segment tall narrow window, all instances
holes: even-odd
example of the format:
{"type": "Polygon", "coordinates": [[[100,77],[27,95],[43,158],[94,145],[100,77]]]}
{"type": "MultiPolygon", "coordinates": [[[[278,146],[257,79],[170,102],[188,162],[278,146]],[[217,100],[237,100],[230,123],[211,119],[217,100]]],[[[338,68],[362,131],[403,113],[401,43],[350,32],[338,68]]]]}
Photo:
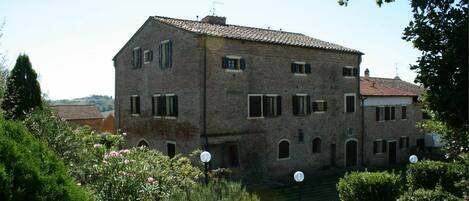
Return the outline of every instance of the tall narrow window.
{"type": "Polygon", "coordinates": [[[406,106],[402,106],[401,109],[401,119],[403,120],[407,119],[407,107],[406,106]]]}
{"type": "Polygon", "coordinates": [[[134,115],[139,115],[140,113],[140,97],[137,95],[132,95],[130,98],[130,106],[131,114],[134,115]]]}
{"type": "Polygon", "coordinates": [[[385,120],[390,120],[391,115],[390,108],[389,106],[386,106],[384,107],[385,111],[385,120]]]}
{"type": "Polygon", "coordinates": [[[311,109],[310,96],[305,94],[299,94],[292,96],[293,112],[293,114],[296,116],[303,116],[307,114],[311,113],[311,109]]]}
{"type": "Polygon", "coordinates": [[[165,144],[167,144],[167,155],[171,158],[173,158],[176,154],[176,143],[171,141],[169,141],[165,144]]]}
{"type": "Polygon", "coordinates": [[[133,49],[132,54],[132,64],[133,68],[141,68],[142,64],[142,49],[139,47],[137,47],[133,49]]]}
{"type": "Polygon", "coordinates": [[[391,114],[389,115],[391,115],[390,120],[395,120],[396,118],[395,112],[397,111],[395,111],[396,107],[395,106],[391,106],[390,109],[391,114]]]}
{"type": "Polygon", "coordinates": [[[281,96],[275,95],[267,95],[263,96],[263,116],[269,117],[273,117],[281,115],[281,96]]]}
{"type": "Polygon", "coordinates": [[[355,112],[355,94],[345,94],[345,110],[347,113],[351,113],[355,112]]]}
{"type": "Polygon", "coordinates": [[[384,111],[385,111],[384,107],[376,107],[376,121],[384,121],[384,111]]]}
{"type": "Polygon", "coordinates": [[[321,139],[319,138],[315,138],[312,142],[312,153],[320,153],[321,151],[321,139]]]}
{"type": "Polygon", "coordinates": [[[289,159],[290,157],[290,150],[289,146],[290,144],[287,140],[283,139],[285,140],[281,140],[278,145],[278,159],[280,160],[285,159],[289,159]]]}
{"type": "Polygon", "coordinates": [[[159,49],[159,59],[160,67],[161,69],[170,68],[172,65],[172,41],[168,40],[166,41],[161,42],[159,49]]]}
{"type": "Polygon", "coordinates": [[[263,108],[262,103],[263,105],[262,96],[263,95],[249,94],[248,97],[248,117],[251,118],[259,118],[263,117],[263,108]]]}

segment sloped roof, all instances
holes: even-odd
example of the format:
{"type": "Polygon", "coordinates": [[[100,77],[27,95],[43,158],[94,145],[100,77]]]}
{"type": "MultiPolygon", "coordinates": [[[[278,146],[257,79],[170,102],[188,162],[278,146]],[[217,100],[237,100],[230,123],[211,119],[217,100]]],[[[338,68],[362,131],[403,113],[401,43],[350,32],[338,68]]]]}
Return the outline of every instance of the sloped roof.
{"type": "Polygon", "coordinates": [[[418,95],[419,97],[424,90],[424,88],[415,84],[410,83],[402,80],[398,78],[393,78],[395,79],[390,78],[370,77],[365,78],[367,79],[383,86],[385,86],[391,88],[400,89],[398,90],[409,92],[418,95]]]}
{"type": "Polygon", "coordinates": [[[415,96],[419,96],[419,94],[418,93],[402,90],[397,87],[394,87],[386,86],[377,82],[372,79],[361,77],[360,80],[360,94],[366,96],[410,96],[414,97],[415,96]]]}
{"type": "Polygon", "coordinates": [[[52,106],[57,112],[60,117],[66,120],[74,120],[93,119],[102,119],[103,117],[102,115],[96,106],[92,105],[56,105],[52,106]]]}
{"type": "Polygon", "coordinates": [[[303,34],[297,33],[250,27],[226,24],[222,25],[190,20],[177,19],[173,18],[158,16],[153,16],[153,19],[165,24],[173,26],[190,32],[204,34],[211,36],[233,39],[243,40],[268,43],[303,47],[316,48],[352,53],[363,54],[360,51],[338,45],[307,36],[303,34]]]}

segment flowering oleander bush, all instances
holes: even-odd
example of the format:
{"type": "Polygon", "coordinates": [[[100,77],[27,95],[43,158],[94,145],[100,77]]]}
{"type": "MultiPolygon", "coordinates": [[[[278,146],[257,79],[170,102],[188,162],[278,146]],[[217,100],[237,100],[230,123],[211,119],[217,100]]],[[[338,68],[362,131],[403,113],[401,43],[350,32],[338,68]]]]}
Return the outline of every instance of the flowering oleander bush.
{"type": "MultiPolygon", "coordinates": [[[[93,165],[95,171],[92,177],[94,178],[91,182],[91,186],[96,192],[97,200],[158,200],[169,197],[171,194],[178,193],[183,189],[189,189],[197,185],[198,178],[201,176],[201,171],[197,168],[193,167],[188,159],[183,157],[178,156],[170,158],[156,151],[144,148],[134,148],[129,150],[125,149],[123,150],[106,152],[100,161],[93,165]]],[[[99,144],[95,149],[103,149],[99,144]]]]}

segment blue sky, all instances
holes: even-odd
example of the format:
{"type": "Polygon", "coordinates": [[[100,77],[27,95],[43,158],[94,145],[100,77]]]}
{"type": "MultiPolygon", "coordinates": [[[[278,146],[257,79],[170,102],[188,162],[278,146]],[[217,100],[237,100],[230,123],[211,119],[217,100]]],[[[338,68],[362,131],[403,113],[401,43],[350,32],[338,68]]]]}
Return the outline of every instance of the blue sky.
{"type": "MultiPolygon", "coordinates": [[[[197,15],[201,18],[210,13],[212,6],[212,0],[173,0],[169,1],[155,0],[69,0],[1,0],[0,5],[0,17],[5,19],[4,35],[1,39],[0,52],[7,52],[10,69],[14,64],[16,57],[21,53],[27,53],[30,57],[33,67],[39,73],[42,90],[52,99],[75,98],[93,94],[114,95],[114,70],[112,64],[112,58],[117,52],[150,15],[156,15],[195,20],[197,15]]],[[[288,1],[272,0],[217,0],[224,3],[216,6],[216,14],[227,17],[227,23],[264,28],[279,29],[291,32],[299,32],[323,40],[359,50],[365,53],[362,64],[362,69],[369,68],[372,76],[393,77],[397,74],[395,68],[397,62],[399,77],[412,83],[416,74],[409,69],[409,64],[414,64],[420,54],[411,44],[401,39],[403,30],[412,18],[409,2],[405,0],[398,0],[394,3],[384,5],[380,8],[375,4],[375,0],[350,0],[348,7],[339,6],[335,0],[292,0],[288,1]]]]}

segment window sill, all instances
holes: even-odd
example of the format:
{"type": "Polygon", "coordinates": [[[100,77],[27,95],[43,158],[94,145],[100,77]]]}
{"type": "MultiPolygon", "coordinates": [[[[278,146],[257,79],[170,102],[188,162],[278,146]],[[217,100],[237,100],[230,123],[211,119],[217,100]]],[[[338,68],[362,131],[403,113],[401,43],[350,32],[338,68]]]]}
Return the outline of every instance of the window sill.
{"type": "Polygon", "coordinates": [[[318,112],[314,112],[312,113],[319,114],[323,114],[327,112],[323,111],[316,111],[318,112]]]}
{"type": "Polygon", "coordinates": [[[407,119],[401,119],[401,121],[407,121],[407,119]]]}
{"type": "Polygon", "coordinates": [[[357,77],[353,76],[344,76],[344,78],[349,79],[353,79],[357,77]]]}
{"type": "Polygon", "coordinates": [[[139,117],[141,115],[139,114],[131,114],[132,117],[139,117]]]}
{"type": "Polygon", "coordinates": [[[263,115],[262,117],[247,117],[248,120],[263,119],[264,119],[263,115]]]}
{"type": "Polygon", "coordinates": [[[154,119],[178,119],[176,117],[168,116],[153,116],[154,119]]]}
{"type": "Polygon", "coordinates": [[[173,120],[178,119],[176,117],[172,116],[165,116],[164,119],[169,119],[173,120]]]}
{"type": "Polygon", "coordinates": [[[152,62],[150,61],[144,61],[144,64],[150,64],[152,62]]]}
{"type": "Polygon", "coordinates": [[[282,161],[288,160],[292,159],[289,157],[287,158],[277,158],[277,161],[282,161]]]}
{"type": "Polygon", "coordinates": [[[307,74],[305,73],[293,73],[294,76],[307,76],[307,74]]]}
{"type": "Polygon", "coordinates": [[[225,72],[238,73],[240,73],[244,71],[240,69],[239,69],[225,69],[225,72]]]}

